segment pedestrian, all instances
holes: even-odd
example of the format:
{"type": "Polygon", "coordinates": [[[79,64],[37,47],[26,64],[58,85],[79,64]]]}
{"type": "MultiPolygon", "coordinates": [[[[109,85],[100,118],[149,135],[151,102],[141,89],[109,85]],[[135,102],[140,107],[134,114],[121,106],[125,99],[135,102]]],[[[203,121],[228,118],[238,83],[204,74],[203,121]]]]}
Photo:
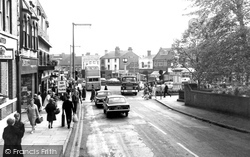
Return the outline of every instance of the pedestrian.
{"type": "MultiPolygon", "coordinates": [[[[17,148],[18,147],[17,149],[21,151],[22,151],[22,145],[21,147],[22,139],[24,135],[25,130],[24,123],[20,121],[20,115],[19,113],[15,113],[14,116],[15,120],[14,127],[16,127],[18,130],[17,148]]],[[[24,155],[20,154],[16,156],[23,157],[23,156],[24,155]]]]}
{"type": "Polygon", "coordinates": [[[43,104],[41,94],[41,92],[38,92],[37,96],[39,100],[41,105],[43,104]]]}
{"type": "Polygon", "coordinates": [[[86,88],[87,87],[83,86],[82,91],[82,97],[84,101],[86,97],[86,88]]]}
{"type": "Polygon", "coordinates": [[[21,142],[20,138],[22,133],[18,128],[14,126],[15,122],[15,119],[11,117],[7,119],[7,127],[5,127],[3,132],[2,137],[4,141],[3,156],[4,157],[23,157],[22,150],[21,142]],[[17,151],[12,151],[15,150],[17,151]],[[18,152],[20,153],[17,153],[18,152]]]}
{"type": "Polygon", "coordinates": [[[49,90],[44,100],[43,107],[46,107],[47,103],[48,104],[51,97],[51,92],[49,90]]]}
{"type": "Polygon", "coordinates": [[[157,85],[153,84],[152,91],[153,97],[154,95],[156,100],[157,99],[156,92],[156,86],[157,85]]]}
{"type": "Polygon", "coordinates": [[[35,104],[34,103],[34,98],[32,98],[30,103],[27,108],[27,113],[30,124],[32,127],[31,134],[34,133],[36,123],[36,119],[39,118],[40,118],[40,117],[37,105],[35,104]]]}
{"type": "Polygon", "coordinates": [[[104,90],[108,90],[107,85],[105,85],[104,90]]]}
{"type": "Polygon", "coordinates": [[[82,104],[82,91],[79,86],[77,87],[78,95],[79,99],[82,104]]]}
{"type": "Polygon", "coordinates": [[[79,95],[76,89],[75,89],[72,96],[72,100],[74,107],[73,113],[74,112],[75,114],[77,110],[77,106],[79,102],[79,95]]]}
{"type": "Polygon", "coordinates": [[[95,97],[95,93],[96,95],[94,87],[92,84],[91,97],[90,98],[91,102],[93,102],[95,97]]]}
{"type": "Polygon", "coordinates": [[[56,119],[55,111],[57,107],[55,103],[53,98],[52,97],[49,101],[49,102],[45,108],[45,110],[47,113],[48,128],[51,129],[49,128],[53,128],[53,121],[57,120],[56,119]]]}
{"type": "Polygon", "coordinates": [[[72,113],[74,108],[73,105],[72,101],[68,100],[70,99],[70,97],[68,94],[65,101],[64,100],[62,107],[64,113],[65,110],[66,117],[68,128],[69,129],[70,128],[70,124],[72,120],[72,113]]]}
{"type": "Polygon", "coordinates": [[[38,95],[36,94],[34,94],[34,104],[36,104],[40,113],[41,109],[42,111],[42,107],[39,99],[38,100],[38,95]]]}
{"type": "Polygon", "coordinates": [[[166,94],[170,96],[171,98],[171,95],[168,90],[168,85],[166,84],[164,88],[164,99],[166,95],[166,94]]]}

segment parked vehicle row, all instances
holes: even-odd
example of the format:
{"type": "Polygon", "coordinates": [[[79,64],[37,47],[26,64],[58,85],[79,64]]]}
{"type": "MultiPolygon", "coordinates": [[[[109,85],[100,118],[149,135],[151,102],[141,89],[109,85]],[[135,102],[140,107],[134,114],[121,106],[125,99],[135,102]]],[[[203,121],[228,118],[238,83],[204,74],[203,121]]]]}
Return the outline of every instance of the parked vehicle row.
{"type": "Polygon", "coordinates": [[[94,101],[97,108],[99,108],[103,107],[103,111],[107,118],[112,113],[120,113],[125,114],[126,118],[127,117],[130,110],[130,106],[125,97],[121,95],[112,95],[111,91],[109,90],[99,90],[101,91],[97,91],[94,101]]]}

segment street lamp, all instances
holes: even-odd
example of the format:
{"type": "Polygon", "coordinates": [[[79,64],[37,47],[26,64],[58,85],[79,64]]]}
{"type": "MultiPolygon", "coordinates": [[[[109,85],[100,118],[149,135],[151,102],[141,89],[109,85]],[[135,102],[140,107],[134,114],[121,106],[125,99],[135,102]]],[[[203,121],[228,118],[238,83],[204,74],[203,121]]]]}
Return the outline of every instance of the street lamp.
{"type": "MultiPolygon", "coordinates": [[[[75,57],[71,57],[72,53],[71,55],[71,47],[73,47],[71,44],[70,47],[70,67],[69,65],[70,69],[70,79],[72,76],[72,58],[73,58],[75,57]]],[[[75,47],[79,47],[81,46],[73,46],[75,47]]]]}
{"type": "Polygon", "coordinates": [[[74,43],[74,26],[91,26],[91,24],[78,24],[72,23],[73,34],[73,38],[72,43],[73,41],[72,48],[73,48],[72,55],[73,69],[73,77],[75,80],[75,57],[74,46],[75,48],[74,43]]]}
{"type": "Polygon", "coordinates": [[[125,73],[127,76],[126,68],[128,60],[127,58],[123,58],[123,62],[125,66],[124,67],[125,73]]]}

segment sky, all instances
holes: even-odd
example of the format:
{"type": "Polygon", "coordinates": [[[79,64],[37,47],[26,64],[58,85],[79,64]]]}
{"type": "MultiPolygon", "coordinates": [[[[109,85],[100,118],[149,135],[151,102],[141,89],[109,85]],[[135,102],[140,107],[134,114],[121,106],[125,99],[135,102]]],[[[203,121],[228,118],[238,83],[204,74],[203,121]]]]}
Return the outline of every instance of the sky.
{"type": "Polygon", "coordinates": [[[79,24],[91,24],[91,26],[74,26],[74,42],[76,55],[80,55],[89,52],[93,54],[97,53],[102,56],[106,50],[110,51],[114,51],[117,46],[122,50],[128,50],[129,47],[132,47],[134,53],[141,56],[146,55],[148,50],[150,50],[152,54],[156,54],[160,48],[170,48],[174,40],[180,38],[184,30],[188,28],[188,20],[191,18],[182,14],[184,14],[189,3],[185,0],[69,0],[39,0],[48,18],[49,24],[48,32],[51,45],[50,53],[52,54],[69,53],[73,51],[70,45],[73,45],[73,27],[72,23],[79,24]]]}

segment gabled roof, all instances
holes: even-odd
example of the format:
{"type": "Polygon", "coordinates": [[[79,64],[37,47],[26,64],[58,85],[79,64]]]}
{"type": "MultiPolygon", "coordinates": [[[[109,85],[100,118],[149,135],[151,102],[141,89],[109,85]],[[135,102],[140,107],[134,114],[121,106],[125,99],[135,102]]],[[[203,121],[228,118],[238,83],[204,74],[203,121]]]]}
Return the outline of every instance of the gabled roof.
{"type": "Polygon", "coordinates": [[[171,51],[171,48],[160,48],[160,50],[159,51],[153,59],[156,60],[154,59],[165,60],[170,60],[174,58],[174,52],[171,51]]]}
{"type": "Polygon", "coordinates": [[[148,56],[143,56],[139,58],[143,59],[152,59],[157,55],[155,54],[148,56]]]}
{"type": "Polygon", "coordinates": [[[120,58],[121,57],[128,52],[130,51],[121,51],[120,50],[119,55],[115,55],[115,51],[110,51],[110,52],[101,57],[101,59],[109,59],[120,58]]]}

